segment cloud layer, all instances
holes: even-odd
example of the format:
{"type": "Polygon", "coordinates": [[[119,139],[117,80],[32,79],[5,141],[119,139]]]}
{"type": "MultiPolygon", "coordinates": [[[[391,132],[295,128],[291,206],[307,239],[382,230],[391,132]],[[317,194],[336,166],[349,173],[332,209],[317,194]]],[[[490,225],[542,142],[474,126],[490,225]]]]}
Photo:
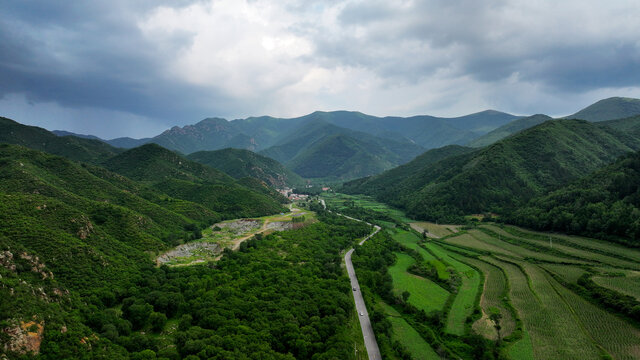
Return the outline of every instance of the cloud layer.
{"type": "Polygon", "coordinates": [[[27,123],[108,137],[128,135],[151,136],[171,125],[193,123],[209,115],[233,118],[255,115],[296,116],[318,110],[357,110],[377,115],[402,115],[425,114],[452,116],[493,108],[519,114],[543,112],[553,115],[569,114],[605,96],[640,96],[640,9],[635,1],[470,1],[336,0],[314,1],[293,0],[277,1],[250,0],[134,1],[117,0],[70,2],[28,1],[3,2],[0,8],[0,114],[27,123]]]}

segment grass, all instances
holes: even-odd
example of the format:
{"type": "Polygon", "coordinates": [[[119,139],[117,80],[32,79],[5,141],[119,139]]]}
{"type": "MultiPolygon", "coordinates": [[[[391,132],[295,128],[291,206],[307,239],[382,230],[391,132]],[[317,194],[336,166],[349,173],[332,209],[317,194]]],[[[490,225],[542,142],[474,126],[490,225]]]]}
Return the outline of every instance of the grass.
{"type": "Polygon", "coordinates": [[[548,241],[548,238],[551,237],[553,242],[565,244],[580,248],[602,253],[636,262],[640,262],[640,251],[622,246],[609,242],[583,237],[552,233],[554,234],[533,231],[513,226],[505,226],[505,230],[514,235],[523,236],[540,239],[548,241]]]}
{"type": "Polygon", "coordinates": [[[521,256],[495,245],[480,240],[488,235],[475,230],[468,231],[468,233],[445,239],[446,243],[454,245],[484,253],[500,254],[516,258],[521,258],[521,256]]]}
{"type": "Polygon", "coordinates": [[[412,265],[416,261],[410,256],[403,253],[395,253],[397,260],[395,264],[389,268],[389,272],[393,280],[394,291],[397,295],[401,295],[404,291],[408,291],[410,295],[408,302],[419,309],[423,309],[427,312],[442,310],[449,295],[449,292],[430,280],[411,274],[406,271],[408,267],[412,265]]]}
{"type": "Polygon", "coordinates": [[[479,273],[471,267],[459,261],[439,246],[429,242],[426,246],[437,256],[447,263],[451,265],[461,278],[461,284],[456,295],[448,314],[445,330],[450,333],[457,335],[463,335],[465,331],[465,322],[468,316],[472,314],[474,309],[476,297],[480,288],[481,281],[479,273]]]}
{"type": "Polygon", "coordinates": [[[501,238],[500,234],[497,238],[492,235],[483,232],[479,230],[472,230],[468,232],[473,236],[482,241],[501,249],[503,253],[506,252],[517,255],[517,257],[533,259],[540,261],[558,263],[571,263],[580,264],[587,263],[587,261],[566,257],[544,253],[537,249],[531,249],[523,247],[527,244],[517,245],[508,242],[506,238],[501,238]]]}
{"type": "Polygon", "coordinates": [[[512,359],[523,360],[534,360],[533,353],[533,347],[531,339],[528,332],[525,330],[523,333],[522,338],[507,348],[507,352],[508,356],[512,359]]]}
{"type": "Polygon", "coordinates": [[[595,283],[599,285],[619,292],[636,298],[636,300],[640,301],[640,275],[636,272],[628,272],[626,276],[607,277],[603,276],[595,276],[591,278],[595,283]]]}
{"type": "Polygon", "coordinates": [[[555,275],[560,277],[564,281],[568,283],[577,283],[577,280],[587,271],[580,267],[568,265],[548,264],[541,265],[544,269],[549,271],[555,275]]]}
{"type": "Polygon", "coordinates": [[[438,360],[440,358],[430,345],[426,342],[412,326],[403,319],[400,313],[387,304],[384,304],[385,313],[392,325],[392,339],[395,341],[399,341],[411,354],[413,359],[418,360],[438,360]]]}
{"type": "Polygon", "coordinates": [[[530,245],[535,246],[542,250],[547,249],[550,251],[565,253],[568,257],[578,257],[589,261],[593,261],[601,263],[605,265],[616,266],[634,269],[640,269],[640,264],[633,262],[586,249],[578,244],[562,240],[557,238],[554,244],[553,239],[550,234],[546,238],[539,234],[533,237],[531,234],[510,232],[506,231],[495,225],[483,225],[482,227],[501,235],[502,236],[514,239],[530,245]]]}
{"type": "Polygon", "coordinates": [[[515,329],[516,325],[515,320],[511,312],[504,304],[504,299],[508,296],[507,291],[507,281],[502,271],[498,267],[477,259],[466,258],[465,261],[478,268],[483,274],[485,279],[480,303],[483,314],[482,318],[477,320],[472,327],[475,332],[489,339],[493,340],[497,339],[497,332],[492,321],[488,320],[488,315],[492,309],[497,309],[501,315],[500,326],[501,324],[501,337],[509,336],[515,329]]]}
{"type": "Polygon", "coordinates": [[[423,259],[436,268],[438,275],[440,279],[446,280],[450,278],[450,274],[448,270],[447,271],[447,266],[419,245],[420,238],[413,233],[408,231],[396,229],[392,234],[392,237],[401,244],[409,248],[417,251],[423,258],[423,259]]]}
{"type": "Polygon", "coordinates": [[[350,195],[339,193],[326,192],[322,193],[322,197],[326,202],[328,206],[335,207],[339,209],[344,208],[344,201],[354,201],[355,205],[371,210],[385,213],[399,221],[408,223],[410,221],[401,210],[395,209],[388,206],[375,200],[371,197],[364,195],[350,195]]]}
{"type": "Polygon", "coordinates": [[[414,222],[409,225],[421,234],[425,230],[432,235],[436,235],[430,237],[435,237],[439,238],[447,236],[459,231],[458,230],[458,226],[454,225],[441,225],[429,222],[414,222]]]}

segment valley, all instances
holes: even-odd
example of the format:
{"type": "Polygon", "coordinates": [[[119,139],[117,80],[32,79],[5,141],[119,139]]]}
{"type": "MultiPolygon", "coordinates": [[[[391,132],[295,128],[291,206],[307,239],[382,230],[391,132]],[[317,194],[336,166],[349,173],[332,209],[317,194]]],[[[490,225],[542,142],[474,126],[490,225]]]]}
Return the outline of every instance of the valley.
{"type": "Polygon", "coordinates": [[[640,230],[640,119],[631,100],[612,98],[583,110],[595,120],[553,119],[543,115],[520,117],[489,111],[447,120],[462,136],[441,147],[428,149],[427,137],[450,131],[435,117],[378,118],[352,112],[317,112],[297,119],[255,118],[237,120],[211,119],[183,128],[175,128],[153,141],[121,141],[140,146],[121,150],[93,136],[77,137],[65,131],[53,132],[0,118],[0,293],[0,338],[4,358],[58,359],[85,353],[91,358],[128,359],[442,359],[632,359],[640,357],[640,253],[638,245],[640,230]],[[630,117],[600,121],[608,112],[630,117]],[[160,145],[166,145],[182,146],[179,153],[160,145]],[[221,144],[240,147],[209,150],[221,144]]]}
{"type": "MultiPolygon", "coordinates": [[[[467,357],[463,343],[493,340],[499,347],[494,350],[506,358],[519,359],[557,358],[570,359],[610,357],[616,359],[633,359],[640,356],[640,334],[635,313],[631,309],[639,304],[633,294],[639,266],[640,251],[593,239],[530,231],[513,226],[490,223],[462,226],[442,225],[412,222],[393,225],[385,224],[382,234],[387,240],[378,239],[375,246],[387,257],[385,270],[366,267],[371,260],[354,256],[358,276],[368,280],[360,283],[372,293],[367,304],[374,316],[385,315],[377,321],[387,322],[376,335],[385,354],[386,343],[400,342],[413,358],[467,357]],[[385,285],[371,278],[371,271],[380,273],[385,285]]],[[[385,216],[385,206],[364,198],[357,200],[385,216]]],[[[344,196],[343,202],[357,201],[352,197],[344,196]]],[[[339,208],[339,201],[326,202],[339,208]]]]}

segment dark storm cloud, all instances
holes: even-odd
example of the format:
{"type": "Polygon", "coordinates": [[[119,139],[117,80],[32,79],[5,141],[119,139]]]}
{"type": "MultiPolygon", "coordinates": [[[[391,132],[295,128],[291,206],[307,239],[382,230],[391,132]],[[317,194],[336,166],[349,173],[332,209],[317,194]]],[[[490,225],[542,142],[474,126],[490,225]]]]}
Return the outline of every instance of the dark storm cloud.
{"type": "Polygon", "coordinates": [[[569,101],[579,101],[581,106],[603,95],[618,95],[615,89],[627,89],[623,96],[635,96],[640,86],[639,10],[632,1],[601,2],[593,1],[490,1],[330,0],[320,1],[286,0],[276,2],[264,0],[104,1],[21,1],[5,1],[0,4],[0,103],[11,109],[10,101],[23,101],[21,114],[29,115],[30,107],[50,103],[68,110],[80,123],[93,108],[116,129],[137,116],[150,123],[173,125],[191,123],[205,116],[298,115],[320,109],[345,108],[381,114],[405,115],[434,112],[441,115],[460,115],[497,106],[513,112],[574,112],[579,106],[569,101]]]}

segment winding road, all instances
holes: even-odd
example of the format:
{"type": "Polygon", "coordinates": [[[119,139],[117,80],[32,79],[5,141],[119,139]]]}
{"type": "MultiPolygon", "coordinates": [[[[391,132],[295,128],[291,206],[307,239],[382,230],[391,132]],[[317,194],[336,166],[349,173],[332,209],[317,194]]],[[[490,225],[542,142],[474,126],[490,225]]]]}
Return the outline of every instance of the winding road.
{"type": "MultiPolygon", "coordinates": [[[[354,300],[360,323],[365,345],[367,350],[369,360],[381,360],[382,358],[364,301],[353,266],[351,259],[352,254],[355,249],[353,248],[346,252],[344,259],[353,292],[354,300]]],[[[365,241],[369,239],[381,230],[379,226],[366,223],[375,227],[375,231],[362,240],[358,245],[361,246],[365,241]]],[[[357,219],[344,215],[336,213],[336,214],[353,220],[362,222],[362,220],[357,219]]],[[[326,205],[323,199],[320,199],[320,201],[326,210],[326,205]]]]}

